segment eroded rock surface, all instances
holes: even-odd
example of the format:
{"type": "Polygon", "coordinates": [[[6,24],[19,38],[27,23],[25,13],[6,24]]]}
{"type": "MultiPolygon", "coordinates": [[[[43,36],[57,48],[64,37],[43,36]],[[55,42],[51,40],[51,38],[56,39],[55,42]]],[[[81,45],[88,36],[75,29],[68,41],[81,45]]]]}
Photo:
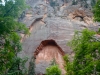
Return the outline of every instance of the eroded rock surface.
{"type": "Polygon", "coordinates": [[[66,72],[64,68],[64,64],[65,66],[63,56],[66,54],[64,52],[55,41],[51,39],[52,40],[43,40],[37,48],[34,53],[35,61],[36,65],[35,70],[36,70],[36,74],[40,73],[45,74],[46,72],[46,68],[52,64],[54,63],[58,64],[58,65],[60,68],[62,72],[62,75],[64,75],[66,72]]]}
{"type": "Polygon", "coordinates": [[[80,4],[74,5],[72,5],[72,0],[68,0],[68,2],[63,2],[63,0],[59,0],[58,4],[57,6],[54,7],[50,6],[49,0],[28,0],[28,3],[31,7],[31,9],[27,10],[26,13],[25,18],[21,21],[26,24],[26,25],[29,29],[30,31],[30,35],[27,37],[22,37],[24,38],[23,41],[23,51],[18,55],[21,57],[25,57],[26,55],[29,59],[27,63],[26,62],[27,69],[29,65],[29,62],[31,58],[32,57],[34,52],[41,42],[41,41],[49,39],[52,39],[56,41],[57,43],[62,49],[66,54],[70,55],[71,60],[72,60],[74,55],[72,50],[67,46],[67,42],[71,40],[74,34],[74,31],[78,30],[79,31],[80,31],[85,28],[87,28],[92,29],[95,25],[98,28],[97,24],[93,23],[92,18],[93,14],[91,12],[91,10],[84,8],[85,7],[80,7],[80,4]],[[61,4],[59,4],[60,3],[61,1],[61,4]],[[79,9],[81,8],[81,10],[79,9]],[[89,14],[90,12],[91,14],[89,14]],[[73,17],[74,15],[74,19],[73,17]]]}

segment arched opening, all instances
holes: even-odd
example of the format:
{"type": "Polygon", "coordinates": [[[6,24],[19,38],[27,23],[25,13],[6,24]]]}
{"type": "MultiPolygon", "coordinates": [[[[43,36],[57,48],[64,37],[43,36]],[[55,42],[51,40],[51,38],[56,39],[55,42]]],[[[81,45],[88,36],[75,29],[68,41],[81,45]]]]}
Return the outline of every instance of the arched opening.
{"type": "Polygon", "coordinates": [[[73,18],[73,19],[78,18],[79,18],[79,21],[84,21],[83,17],[84,18],[83,16],[78,16],[78,15],[74,17],[73,18]]]}
{"type": "Polygon", "coordinates": [[[59,67],[62,71],[62,73],[65,73],[64,64],[63,56],[66,54],[64,52],[60,47],[55,41],[51,39],[52,40],[45,40],[40,43],[40,45],[39,45],[34,53],[36,67],[36,71],[37,73],[42,72],[40,73],[45,74],[45,72],[46,68],[50,66],[52,60],[54,59],[56,63],[57,63],[59,67]]]}
{"type": "Polygon", "coordinates": [[[38,54],[44,47],[49,46],[57,46],[55,47],[59,48],[60,53],[63,55],[65,55],[64,51],[63,51],[55,41],[51,39],[52,40],[45,40],[40,43],[40,45],[39,45],[34,53],[34,57],[36,57],[37,54],[38,56],[38,54]]]}

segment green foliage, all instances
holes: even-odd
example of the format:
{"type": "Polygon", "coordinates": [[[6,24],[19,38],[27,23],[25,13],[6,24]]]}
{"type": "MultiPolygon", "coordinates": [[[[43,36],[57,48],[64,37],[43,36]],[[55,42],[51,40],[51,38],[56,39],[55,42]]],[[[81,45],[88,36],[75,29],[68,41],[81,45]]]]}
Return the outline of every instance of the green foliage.
{"type": "Polygon", "coordinates": [[[13,63],[11,64],[13,64],[9,70],[8,71],[7,75],[23,75],[27,74],[27,69],[25,68],[25,64],[27,60],[26,58],[22,59],[18,57],[16,57],[15,59],[14,57],[13,63]],[[20,64],[19,65],[19,63],[20,63],[20,64]]]}
{"type": "Polygon", "coordinates": [[[91,0],[91,4],[92,8],[96,3],[96,0],[91,0]]]}
{"type": "Polygon", "coordinates": [[[87,2],[87,0],[73,0],[72,3],[72,5],[77,5],[79,3],[81,4],[81,8],[82,7],[88,8],[89,6],[87,2]]]}
{"type": "Polygon", "coordinates": [[[54,59],[52,60],[50,65],[52,66],[53,65],[57,65],[56,62],[56,60],[54,59]]]}
{"type": "Polygon", "coordinates": [[[35,75],[35,60],[33,56],[30,62],[28,75],[35,75]]]}
{"type": "Polygon", "coordinates": [[[99,30],[98,29],[97,34],[100,34],[100,27],[99,30]]]}
{"type": "Polygon", "coordinates": [[[72,5],[76,5],[78,2],[74,0],[72,1],[72,5]]]}
{"type": "Polygon", "coordinates": [[[69,61],[68,55],[66,55],[65,54],[64,59],[66,65],[65,66],[66,73],[67,71],[66,75],[73,75],[73,70],[72,72],[73,68],[73,63],[69,61]]]}
{"type": "Polygon", "coordinates": [[[82,0],[81,2],[81,6],[87,8],[88,8],[89,4],[88,6],[87,0],[82,0]]]}
{"type": "Polygon", "coordinates": [[[100,0],[98,0],[96,4],[93,9],[94,15],[94,20],[100,22],[100,0]]]}
{"type": "Polygon", "coordinates": [[[87,0],[82,1],[84,2],[84,7],[87,8],[88,8],[87,0]]]}
{"type": "Polygon", "coordinates": [[[70,43],[69,41],[69,46],[74,50],[75,54],[73,62],[69,62],[67,57],[66,59],[65,57],[66,61],[66,69],[68,73],[66,74],[69,75],[100,75],[100,68],[98,67],[100,64],[100,42],[95,39],[94,38],[95,33],[96,32],[92,31],[86,29],[81,32],[76,32],[74,36],[72,41],[70,43]]]}
{"type": "Polygon", "coordinates": [[[18,18],[22,12],[24,9],[25,11],[26,6],[27,8],[25,1],[26,0],[14,0],[16,1],[12,0],[8,0],[10,1],[5,0],[5,5],[0,4],[0,17],[9,17],[18,18]]]}
{"type": "Polygon", "coordinates": [[[14,0],[16,1],[12,0],[5,0],[5,6],[1,4],[0,5],[0,75],[25,75],[26,73],[27,72],[25,66],[24,68],[26,60],[27,59],[23,59],[19,57],[18,58],[18,54],[22,49],[21,43],[20,41],[21,37],[18,35],[21,33],[27,34],[28,33],[28,29],[25,26],[25,25],[14,20],[20,15],[21,11],[23,11],[25,2],[23,1],[25,0],[14,0]]]}
{"type": "Polygon", "coordinates": [[[51,66],[46,69],[46,75],[61,75],[61,71],[56,63],[56,60],[54,58],[51,62],[51,66]]]}
{"type": "Polygon", "coordinates": [[[61,75],[61,71],[57,65],[55,65],[48,67],[46,70],[46,75],[61,75]]]}
{"type": "Polygon", "coordinates": [[[20,23],[19,23],[15,21],[11,18],[7,17],[3,18],[0,18],[0,29],[1,27],[0,32],[0,41],[1,39],[0,44],[0,75],[2,75],[2,72],[4,74],[8,73],[8,72],[15,62],[14,63],[14,59],[16,62],[17,60],[17,53],[21,51],[22,50],[21,46],[19,33],[22,31],[23,32],[28,33],[28,29],[26,28],[24,24],[20,23]],[[15,59],[16,57],[16,60],[15,59]]]}
{"type": "MultiPolygon", "coordinates": [[[[0,18],[0,29],[1,27],[0,32],[0,36],[3,36],[7,37],[7,35],[10,36],[7,34],[14,34],[19,35],[15,33],[17,32],[21,33],[19,32],[25,32],[27,34],[28,33],[28,29],[26,28],[24,24],[17,22],[13,19],[10,17],[3,17],[5,18],[0,18]],[[5,34],[6,34],[6,35],[5,35],[5,34]]],[[[19,40],[18,38],[17,40],[19,40]]],[[[14,39],[14,38],[13,37],[13,39],[14,39]]]]}

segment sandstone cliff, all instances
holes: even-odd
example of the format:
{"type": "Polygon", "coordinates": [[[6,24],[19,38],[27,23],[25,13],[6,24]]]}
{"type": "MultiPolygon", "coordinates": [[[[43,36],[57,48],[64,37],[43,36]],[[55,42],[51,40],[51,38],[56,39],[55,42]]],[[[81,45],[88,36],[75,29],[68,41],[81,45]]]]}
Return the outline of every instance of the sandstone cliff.
{"type": "Polygon", "coordinates": [[[26,24],[30,31],[30,36],[21,36],[23,37],[22,42],[23,40],[23,51],[19,54],[21,57],[28,56],[29,59],[26,65],[27,67],[29,66],[29,62],[31,58],[32,57],[34,52],[41,42],[41,41],[51,39],[55,40],[57,43],[62,49],[65,53],[70,55],[71,61],[73,58],[74,54],[72,50],[67,46],[67,42],[71,39],[74,34],[74,31],[78,30],[79,31],[80,31],[85,28],[94,29],[94,30],[98,30],[99,26],[98,27],[99,23],[94,23],[93,20],[93,14],[91,10],[92,5],[91,7],[92,0],[87,0],[87,2],[85,2],[85,5],[82,5],[85,0],[75,0],[76,1],[75,3],[77,4],[73,4],[73,2],[74,0],[27,0],[27,2],[30,6],[31,8],[27,10],[26,9],[25,16],[21,21],[26,24]],[[88,7],[85,7],[86,3],[88,7]]]}

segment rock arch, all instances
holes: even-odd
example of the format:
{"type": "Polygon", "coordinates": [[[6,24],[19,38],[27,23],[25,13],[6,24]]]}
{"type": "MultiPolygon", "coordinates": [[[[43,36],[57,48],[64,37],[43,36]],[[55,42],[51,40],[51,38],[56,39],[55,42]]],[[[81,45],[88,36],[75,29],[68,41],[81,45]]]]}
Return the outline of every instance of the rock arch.
{"type": "Polygon", "coordinates": [[[55,61],[58,65],[62,72],[62,75],[66,73],[64,67],[64,61],[63,56],[66,54],[64,52],[58,45],[55,41],[51,39],[52,40],[45,40],[40,43],[40,45],[39,45],[34,53],[35,60],[36,66],[36,71],[37,73],[42,72],[40,73],[45,74],[45,72],[46,68],[50,66],[52,60],[55,59],[55,61]]]}

